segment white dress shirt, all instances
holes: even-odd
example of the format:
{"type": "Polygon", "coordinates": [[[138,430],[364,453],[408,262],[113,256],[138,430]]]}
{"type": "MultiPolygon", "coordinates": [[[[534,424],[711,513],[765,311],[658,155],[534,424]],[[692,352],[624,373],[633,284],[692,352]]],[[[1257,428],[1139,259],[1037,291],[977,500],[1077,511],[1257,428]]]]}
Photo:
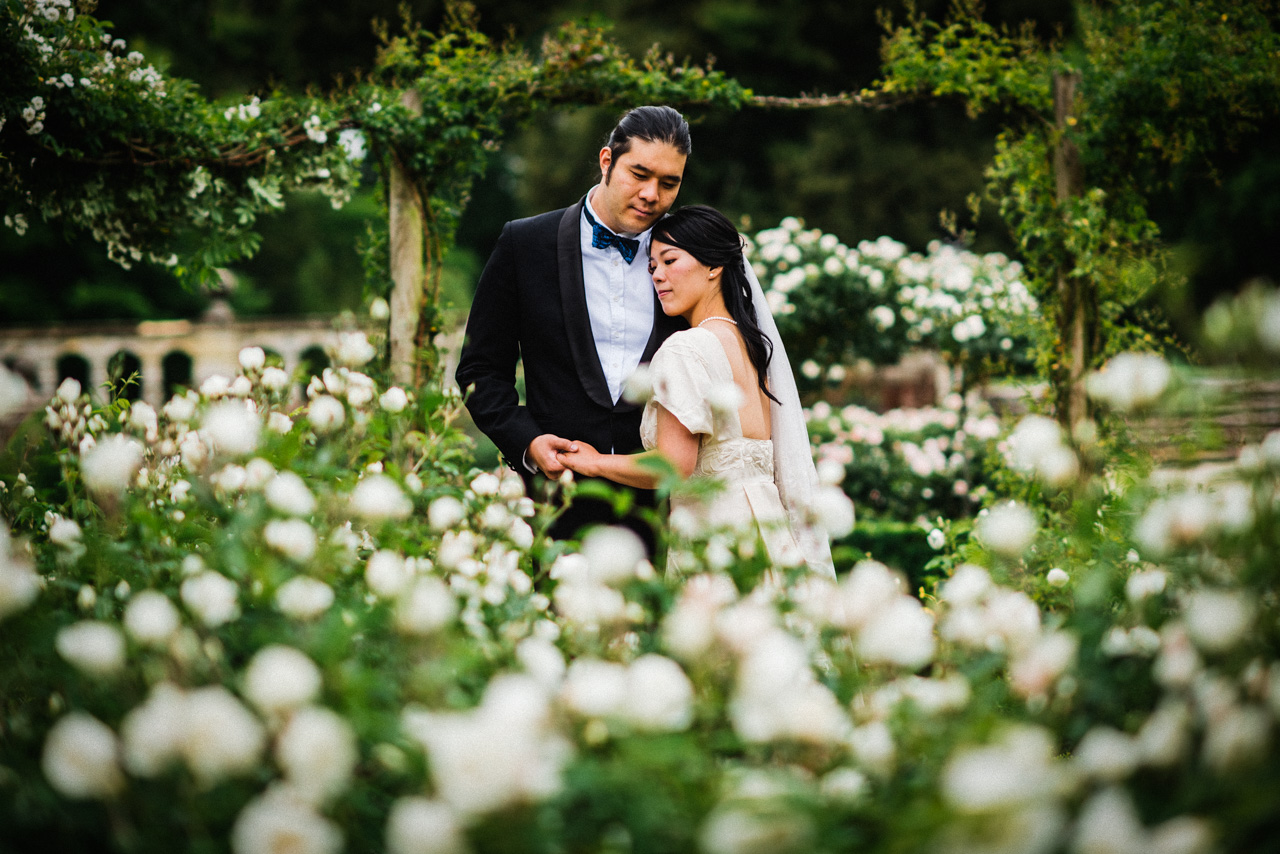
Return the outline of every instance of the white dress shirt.
{"type": "MultiPolygon", "coordinates": [[[[639,239],[640,244],[634,260],[628,265],[615,245],[600,250],[592,246],[593,229],[584,212],[580,224],[580,240],[586,301],[595,345],[612,400],[616,403],[620,400],[625,382],[638,367],[651,334],[654,320],[654,291],[652,279],[648,271],[649,229],[638,235],[620,235],[639,239]]],[[[594,189],[585,202],[596,222],[603,222],[589,199],[594,189]]]]}
{"type": "MultiPolygon", "coordinates": [[[[640,244],[632,262],[628,265],[615,245],[599,250],[592,245],[593,228],[584,211],[580,219],[580,246],[583,263],[584,290],[594,342],[612,400],[616,404],[621,398],[625,382],[638,367],[651,334],[654,320],[654,287],[648,268],[650,229],[638,235],[621,234],[638,239],[640,244]]],[[[522,462],[528,471],[537,472],[526,448],[522,462]]],[[[597,222],[602,222],[590,202],[594,187],[585,202],[597,222]]],[[[601,449],[605,453],[612,453],[614,449],[601,449]]]]}

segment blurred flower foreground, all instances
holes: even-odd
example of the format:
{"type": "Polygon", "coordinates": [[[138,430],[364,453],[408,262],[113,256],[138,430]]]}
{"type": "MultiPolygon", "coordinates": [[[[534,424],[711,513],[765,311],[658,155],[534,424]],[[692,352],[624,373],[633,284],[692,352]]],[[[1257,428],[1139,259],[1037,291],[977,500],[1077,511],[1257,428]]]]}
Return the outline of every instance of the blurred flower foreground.
{"type": "MultiPolygon", "coordinates": [[[[929,537],[946,570],[923,590],[873,558],[842,567],[838,583],[765,568],[755,542],[730,531],[680,531],[692,572],[668,579],[627,530],[599,528],[574,547],[545,537],[550,515],[511,473],[472,470],[456,394],[385,387],[370,376],[375,349],[359,332],[346,336],[299,409],[285,403],[290,380],[252,347],[241,354],[241,375],[214,379],[156,410],[142,402],[95,405],[72,380],[60,387],[0,502],[0,839],[10,851],[230,851],[240,854],[511,852],[1053,852],[1161,854],[1262,850],[1275,844],[1280,607],[1275,594],[1280,508],[1280,433],[1201,482],[1161,483],[1105,455],[1105,431],[1065,437],[1054,422],[1031,415],[1014,426],[973,415],[967,432],[999,447],[1004,466],[974,519],[942,520],[929,537]]],[[[815,450],[827,484],[875,479],[860,457],[891,431],[967,423],[944,407],[914,426],[853,409],[815,413],[815,450]]],[[[1115,361],[1092,385],[1116,409],[1146,406],[1171,382],[1167,364],[1115,361]]],[[[907,464],[918,487],[943,489],[955,448],[922,439],[907,464]]],[[[831,489],[815,512],[841,537],[852,519],[831,489]]],[[[946,500],[974,502],[971,491],[947,487],[946,500]]]]}

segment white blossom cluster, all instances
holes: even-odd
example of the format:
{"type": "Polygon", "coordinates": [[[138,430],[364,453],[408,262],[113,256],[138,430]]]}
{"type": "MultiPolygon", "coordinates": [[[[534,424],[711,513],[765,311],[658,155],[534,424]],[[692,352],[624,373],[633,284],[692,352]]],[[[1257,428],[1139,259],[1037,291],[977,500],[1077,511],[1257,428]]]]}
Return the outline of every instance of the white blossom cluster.
{"type": "Polygon", "coordinates": [[[856,295],[858,304],[867,302],[866,317],[850,321],[859,334],[889,336],[906,342],[906,346],[934,346],[946,351],[981,348],[989,352],[1008,352],[1014,348],[1014,325],[1035,314],[1038,303],[1021,280],[1022,266],[999,253],[979,255],[934,241],[924,253],[909,253],[904,245],[888,237],[860,242],[854,249],[818,229],[805,229],[801,220],[788,216],[778,227],[759,231],[748,243],[748,256],[763,285],[770,309],[784,327],[813,287],[831,288],[831,282],[856,295]]]}
{"type": "MultiPolygon", "coordinates": [[[[933,502],[960,499],[965,506],[979,504],[989,494],[986,485],[971,483],[973,475],[981,474],[982,460],[994,452],[1003,429],[998,418],[975,398],[966,409],[959,394],[949,395],[940,406],[890,410],[881,414],[853,404],[837,409],[821,400],[806,411],[820,481],[856,489],[853,485],[874,482],[887,490],[891,484],[914,495],[922,508],[933,502]]],[[[857,491],[850,493],[856,504],[876,504],[874,497],[857,491]]]]}
{"type": "MultiPolygon", "coordinates": [[[[29,651],[52,673],[32,715],[40,772],[57,797],[127,806],[133,799],[228,785],[230,816],[211,820],[200,797],[163,806],[194,810],[237,852],[340,852],[353,833],[352,804],[385,804],[382,845],[395,854],[468,850],[469,837],[530,813],[572,821],[563,803],[610,810],[595,781],[644,779],[625,796],[647,800],[669,771],[708,805],[689,832],[706,852],[835,850],[830,829],[861,831],[866,816],[901,831],[881,805],[913,787],[933,818],[910,829],[929,851],[1211,853],[1222,828],[1190,807],[1152,812],[1149,799],[1215,787],[1233,794],[1273,767],[1280,708],[1280,664],[1269,645],[1275,598],[1242,580],[1271,566],[1246,543],[1274,518],[1280,432],[1247,449],[1230,475],[1201,486],[1140,490],[1087,563],[1039,564],[1030,543],[1052,540],[1029,505],[1000,501],[974,523],[991,565],[960,561],[935,591],[917,597],[901,574],[874,560],[860,560],[835,582],[776,567],[748,589],[732,573],[752,559],[747,544],[721,531],[701,546],[690,578],[661,579],[636,536],[625,528],[596,528],[575,548],[538,537],[544,520],[511,471],[439,475],[440,458],[385,452],[404,436],[411,395],[360,372],[373,354],[367,337],[345,337],[302,414],[285,412],[287,386],[258,347],[241,352],[239,376],[212,380],[160,407],[121,404],[96,421],[72,385],[51,404],[62,462],[79,470],[102,514],[49,510],[30,532],[41,570],[0,525],[0,629],[53,619],[29,651]],[[1013,568],[1039,572],[1027,589],[1060,597],[1107,582],[1116,597],[1055,614],[998,575],[1013,568]],[[1105,565],[1113,538],[1136,548],[1116,566],[1105,565]],[[85,420],[79,442],[59,432],[72,417],[85,420]],[[142,539],[118,525],[123,518],[152,531],[142,539]],[[1128,705],[1096,714],[1099,699],[1128,705]]],[[[831,487],[858,455],[910,440],[930,474],[945,477],[959,441],[997,442],[999,423],[949,403],[933,411],[885,413],[813,407],[821,477],[831,487]]],[[[1046,479],[1063,467],[1047,463],[1064,441],[1056,427],[1028,418],[1007,445],[1010,460],[1046,479]]],[[[7,509],[37,496],[22,479],[0,493],[7,509]]]]}
{"type": "Polygon", "coordinates": [[[248,103],[226,108],[224,112],[224,117],[229,121],[233,119],[237,119],[241,122],[247,122],[258,118],[261,114],[261,101],[259,97],[253,96],[248,103]]]}

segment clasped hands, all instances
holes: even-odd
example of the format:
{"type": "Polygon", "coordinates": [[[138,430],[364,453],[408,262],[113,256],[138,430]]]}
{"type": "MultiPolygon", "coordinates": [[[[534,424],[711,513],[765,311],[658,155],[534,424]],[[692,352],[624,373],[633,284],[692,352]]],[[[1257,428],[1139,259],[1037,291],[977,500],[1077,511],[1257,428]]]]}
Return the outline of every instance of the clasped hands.
{"type": "Polygon", "coordinates": [[[542,434],[535,438],[528,447],[528,458],[549,479],[558,479],[567,469],[579,475],[592,477],[599,476],[599,462],[602,455],[589,443],[579,440],[570,440],[551,434],[542,434]]]}

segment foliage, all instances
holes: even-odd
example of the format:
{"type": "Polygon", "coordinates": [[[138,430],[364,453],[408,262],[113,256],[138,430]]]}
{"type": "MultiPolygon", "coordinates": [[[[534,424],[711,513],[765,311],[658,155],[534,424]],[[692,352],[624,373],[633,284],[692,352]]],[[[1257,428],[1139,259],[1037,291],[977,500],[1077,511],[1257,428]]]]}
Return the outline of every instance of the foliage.
{"type": "Polygon", "coordinates": [[[846,364],[866,360],[878,365],[895,365],[910,349],[937,350],[959,371],[966,388],[990,377],[1025,372],[1029,366],[1018,355],[1025,352],[1037,306],[1020,279],[1023,267],[997,252],[981,256],[936,242],[930,243],[927,254],[909,253],[904,245],[884,235],[875,241],[861,241],[854,250],[820,229],[805,229],[797,218],[787,218],[776,228],[760,230],[748,242],[747,255],[761,281],[790,356],[799,365],[803,379],[818,380],[824,369],[843,372],[846,364]]]}
{"type": "Polygon", "coordinates": [[[190,82],[164,76],[93,18],[50,0],[4,0],[3,42],[12,54],[14,73],[6,74],[0,104],[8,129],[3,129],[6,224],[21,232],[33,217],[60,218],[105,244],[111,257],[125,265],[144,259],[172,266],[181,276],[209,281],[213,268],[255,252],[259,240],[253,228],[258,215],[282,207],[286,190],[315,186],[342,204],[359,178],[358,164],[371,152],[385,168],[393,157],[410,171],[426,204],[428,261],[437,264],[448,246],[471,187],[507,128],[540,107],[583,101],[625,105],[649,100],[734,107],[750,94],[715,70],[670,61],[655,53],[637,63],[610,43],[602,30],[570,25],[545,40],[537,58],[512,44],[496,45],[477,30],[466,6],[455,6],[443,32],[433,35],[408,22],[399,36],[388,33],[374,74],[343,92],[324,97],[276,93],[240,103],[216,104],[201,97],[190,82]],[[417,94],[421,111],[400,103],[406,90],[417,94]]]}
{"type": "Polygon", "coordinates": [[[1157,289],[1176,288],[1180,283],[1153,221],[1150,199],[1157,191],[1190,174],[1213,173],[1218,162],[1276,115],[1280,86],[1274,4],[1179,3],[1122,2],[1082,3],[1078,6],[1078,42],[1064,44],[995,28],[981,20],[976,3],[958,3],[953,19],[944,25],[918,17],[891,28],[884,48],[885,72],[873,91],[882,95],[918,94],[961,98],[972,114],[999,109],[1005,117],[988,177],[988,192],[1015,238],[1031,284],[1051,323],[1040,358],[1060,391],[1111,351],[1108,342],[1123,335],[1140,320],[1132,310],[1157,289]],[[1073,99],[1055,108],[1052,83],[1078,79],[1073,99]],[[1068,316],[1078,318],[1083,328],[1083,354],[1071,351],[1068,316]],[[1078,298],[1065,283],[1075,280],[1085,285],[1078,298]]]}

